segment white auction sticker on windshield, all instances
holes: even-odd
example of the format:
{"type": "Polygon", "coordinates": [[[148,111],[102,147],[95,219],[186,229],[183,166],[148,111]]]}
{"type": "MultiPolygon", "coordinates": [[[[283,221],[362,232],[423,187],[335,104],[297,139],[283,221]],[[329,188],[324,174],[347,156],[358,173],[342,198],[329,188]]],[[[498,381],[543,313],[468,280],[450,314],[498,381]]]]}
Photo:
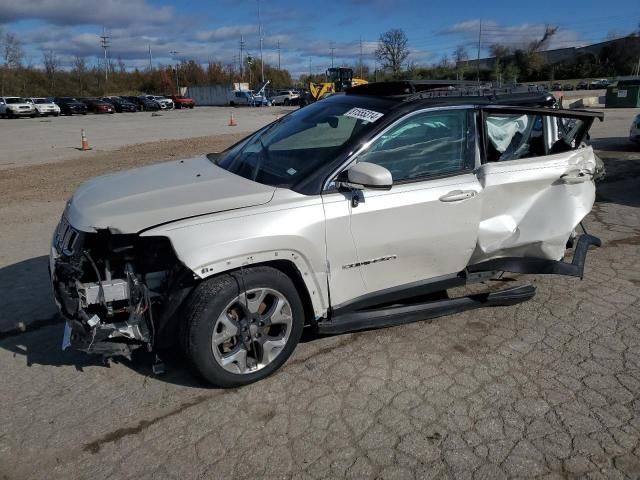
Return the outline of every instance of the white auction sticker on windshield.
{"type": "Polygon", "coordinates": [[[367,122],[372,123],[379,119],[384,114],[378,112],[362,108],[356,108],[353,108],[344,114],[344,116],[359,119],[367,122]]]}

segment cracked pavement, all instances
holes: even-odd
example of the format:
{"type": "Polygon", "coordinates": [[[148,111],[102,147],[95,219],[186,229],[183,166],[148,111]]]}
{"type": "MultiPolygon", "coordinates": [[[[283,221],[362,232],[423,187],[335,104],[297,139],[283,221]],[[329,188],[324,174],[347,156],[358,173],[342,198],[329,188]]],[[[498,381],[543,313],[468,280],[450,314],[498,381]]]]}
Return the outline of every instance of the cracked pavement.
{"type": "Polygon", "coordinates": [[[481,309],[403,326],[324,338],[308,338],[279,372],[264,381],[240,389],[217,390],[204,387],[177,358],[169,359],[165,376],[152,376],[147,356],[102,365],[99,358],[59,350],[63,324],[44,320],[26,332],[0,336],[0,478],[100,479],[113,478],[159,479],[278,478],[307,479],[334,478],[418,479],[445,478],[468,479],[537,478],[640,479],[640,152],[627,151],[599,151],[611,176],[598,189],[599,201],[584,223],[588,232],[603,238],[604,246],[589,252],[584,280],[554,276],[509,276],[502,281],[532,282],[538,289],[533,300],[516,306],[481,309]]]}

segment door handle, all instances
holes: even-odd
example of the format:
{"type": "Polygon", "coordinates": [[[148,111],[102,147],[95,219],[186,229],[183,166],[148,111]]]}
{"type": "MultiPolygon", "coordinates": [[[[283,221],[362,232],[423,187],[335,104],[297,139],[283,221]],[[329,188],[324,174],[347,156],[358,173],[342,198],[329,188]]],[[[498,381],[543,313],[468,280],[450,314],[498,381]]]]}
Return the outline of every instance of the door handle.
{"type": "Polygon", "coordinates": [[[592,179],[593,172],[586,170],[581,170],[575,169],[577,170],[572,170],[560,176],[561,181],[566,184],[578,184],[592,179]]]}
{"type": "Polygon", "coordinates": [[[440,197],[439,200],[443,202],[453,202],[466,200],[474,197],[478,193],[473,190],[454,190],[440,197]]]}

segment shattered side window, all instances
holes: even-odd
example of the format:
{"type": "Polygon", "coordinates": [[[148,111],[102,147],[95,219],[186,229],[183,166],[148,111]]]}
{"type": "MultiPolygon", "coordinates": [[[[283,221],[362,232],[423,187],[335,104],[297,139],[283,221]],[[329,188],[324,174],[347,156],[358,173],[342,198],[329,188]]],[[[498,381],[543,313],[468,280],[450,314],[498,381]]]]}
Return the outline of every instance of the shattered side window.
{"type": "Polygon", "coordinates": [[[547,154],[545,146],[543,123],[542,115],[522,114],[505,114],[488,114],[485,123],[487,135],[487,162],[493,162],[514,160],[542,156],[547,154]]]}

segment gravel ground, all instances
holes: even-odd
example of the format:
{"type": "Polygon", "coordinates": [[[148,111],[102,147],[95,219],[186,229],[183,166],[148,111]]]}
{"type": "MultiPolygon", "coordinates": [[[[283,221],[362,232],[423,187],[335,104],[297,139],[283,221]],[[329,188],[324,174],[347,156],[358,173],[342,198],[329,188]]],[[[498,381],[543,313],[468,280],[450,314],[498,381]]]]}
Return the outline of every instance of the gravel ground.
{"type": "Polygon", "coordinates": [[[585,279],[536,276],[513,280],[532,282],[539,291],[533,300],[516,306],[478,310],[399,327],[326,338],[307,337],[280,372],[266,380],[241,389],[218,391],[203,386],[177,357],[168,359],[167,375],[152,376],[146,355],[103,365],[98,358],[59,349],[63,329],[50,302],[46,272],[46,247],[66,198],[82,179],[107,171],[214,150],[233,142],[236,137],[203,138],[134,147],[46,165],[0,171],[0,287],[4,293],[0,308],[0,379],[0,479],[46,478],[75,479],[92,478],[181,479],[200,478],[459,478],[463,479],[544,478],[638,479],[640,464],[640,152],[624,140],[630,119],[637,111],[607,111],[610,121],[593,128],[593,138],[610,176],[598,188],[598,201],[585,222],[588,231],[604,239],[604,246],[589,253],[585,279]],[[15,329],[20,322],[30,327],[26,333],[15,329]]]}

